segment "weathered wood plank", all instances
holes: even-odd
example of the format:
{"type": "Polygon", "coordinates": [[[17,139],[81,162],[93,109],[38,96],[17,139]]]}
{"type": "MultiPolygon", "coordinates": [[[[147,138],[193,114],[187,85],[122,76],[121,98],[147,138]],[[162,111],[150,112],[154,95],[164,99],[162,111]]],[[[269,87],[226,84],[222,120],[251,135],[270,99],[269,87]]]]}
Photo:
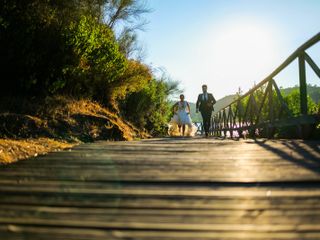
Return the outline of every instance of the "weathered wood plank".
{"type": "Polygon", "coordinates": [[[58,183],[54,182],[42,182],[30,183],[19,183],[0,185],[0,193],[17,193],[25,194],[30,193],[34,194],[38,193],[43,194],[47,193],[62,194],[85,194],[99,196],[120,196],[161,197],[173,196],[174,197],[198,197],[241,198],[246,198],[250,197],[255,198],[261,198],[270,197],[274,198],[293,197],[320,197],[320,190],[319,183],[314,185],[313,187],[288,187],[284,188],[285,185],[277,187],[236,187],[220,186],[207,187],[196,185],[184,186],[166,185],[157,184],[147,185],[140,185],[112,184],[90,183],[86,182],[82,183],[62,182],[58,183]]]}
{"type": "Polygon", "coordinates": [[[40,239],[48,240],[63,239],[70,240],[95,239],[104,240],[106,239],[111,240],[118,239],[147,240],[179,239],[183,240],[226,239],[292,239],[318,239],[320,235],[318,232],[272,232],[258,232],[254,231],[240,232],[232,231],[234,232],[216,231],[204,231],[200,232],[194,231],[148,231],[139,231],[119,230],[109,231],[101,230],[66,228],[31,227],[15,225],[6,225],[4,226],[0,226],[0,232],[2,237],[8,237],[5,239],[25,239],[29,240],[40,239]]]}

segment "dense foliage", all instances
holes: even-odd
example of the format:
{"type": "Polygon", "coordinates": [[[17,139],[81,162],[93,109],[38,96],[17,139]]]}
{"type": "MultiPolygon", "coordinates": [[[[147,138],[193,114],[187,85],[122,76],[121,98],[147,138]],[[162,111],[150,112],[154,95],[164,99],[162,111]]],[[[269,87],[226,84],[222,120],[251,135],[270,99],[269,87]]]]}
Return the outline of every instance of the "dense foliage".
{"type": "MultiPolygon", "coordinates": [[[[291,88],[281,89],[282,94],[284,95],[284,99],[286,102],[293,115],[295,115],[295,116],[300,114],[300,94],[299,87],[298,86],[291,88]]],[[[308,110],[308,114],[314,114],[319,113],[320,109],[320,87],[309,85],[307,85],[307,94],[308,92],[307,98],[308,110]]]]}
{"type": "Polygon", "coordinates": [[[66,79],[67,91],[77,95],[91,97],[98,99],[104,99],[109,89],[120,77],[124,72],[127,66],[126,59],[120,52],[112,31],[105,25],[91,18],[83,17],[78,23],[72,23],[69,29],[67,38],[68,44],[73,50],[73,56],[75,61],[73,65],[68,66],[64,69],[64,73],[68,75],[66,79]]]}
{"type": "Polygon", "coordinates": [[[1,95],[6,94],[30,97],[44,97],[50,95],[64,94],[69,96],[92,99],[101,103],[129,119],[140,127],[152,132],[161,132],[168,117],[169,110],[168,97],[172,91],[169,83],[154,77],[150,68],[137,58],[131,59],[138,45],[136,32],[145,22],[140,16],[149,11],[140,0],[41,0],[3,0],[0,9],[0,54],[1,76],[9,76],[1,79],[1,95]]]}
{"type": "MultiPolygon", "coordinates": [[[[314,103],[318,104],[319,102],[320,104],[320,87],[316,85],[307,84],[307,92],[310,97],[314,103]]],[[[281,91],[284,96],[286,96],[290,94],[295,91],[297,91],[299,90],[299,86],[294,86],[296,87],[286,88],[281,88],[281,91]]]]}
{"type": "Polygon", "coordinates": [[[152,133],[156,135],[161,134],[165,134],[166,124],[172,113],[171,108],[171,104],[167,97],[171,93],[176,90],[178,86],[177,82],[167,82],[163,80],[159,81],[153,79],[151,82],[142,89],[129,95],[122,103],[123,109],[127,110],[124,112],[125,116],[137,126],[141,128],[145,128],[145,130],[152,133]]]}
{"type": "MultiPolygon", "coordinates": [[[[298,89],[294,89],[294,90],[286,95],[284,99],[286,102],[288,106],[291,111],[292,115],[296,116],[300,115],[300,92],[298,89]]],[[[310,95],[308,94],[307,98],[308,110],[308,114],[314,114],[318,112],[318,107],[316,103],[310,95]]]]}

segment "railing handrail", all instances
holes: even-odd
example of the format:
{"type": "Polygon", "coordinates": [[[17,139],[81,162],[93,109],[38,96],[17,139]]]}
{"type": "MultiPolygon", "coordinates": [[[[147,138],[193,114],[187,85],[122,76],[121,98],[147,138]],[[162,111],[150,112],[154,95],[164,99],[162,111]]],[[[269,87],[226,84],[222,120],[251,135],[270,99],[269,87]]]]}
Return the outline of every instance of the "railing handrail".
{"type": "Polygon", "coordinates": [[[271,79],[273,78],[296,59],[302,53],[307,49],[311,47],[315,44],[320,41],[320,32],[314,36],[294,51],[286,60],[269,75],[263,80],[247,92],[232,102],[228,105],[220,109],[215,115],[234,104],[248,96],[255,91],[264,85],[271,79]]]}

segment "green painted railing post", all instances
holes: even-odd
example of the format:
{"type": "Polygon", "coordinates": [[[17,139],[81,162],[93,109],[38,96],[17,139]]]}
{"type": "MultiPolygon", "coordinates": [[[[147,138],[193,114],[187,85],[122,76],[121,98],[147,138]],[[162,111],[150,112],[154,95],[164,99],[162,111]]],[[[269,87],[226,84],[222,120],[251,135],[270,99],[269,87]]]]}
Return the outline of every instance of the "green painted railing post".
{"type": "Polygon", "coordinates": [[[307,92],[306,75],[305,58],[304,54],[300,54],[299,59],[299,72],[300,90],[300,104],[301,114],[305,115],[308,114],[307,96],[307,92]]]}

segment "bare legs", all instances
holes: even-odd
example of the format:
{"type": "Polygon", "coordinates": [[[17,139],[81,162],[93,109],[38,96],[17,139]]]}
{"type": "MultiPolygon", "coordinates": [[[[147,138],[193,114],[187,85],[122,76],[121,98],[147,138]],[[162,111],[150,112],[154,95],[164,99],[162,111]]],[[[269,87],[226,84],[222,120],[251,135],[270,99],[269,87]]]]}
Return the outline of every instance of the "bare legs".
{"type": "Polygon", "coordinates": [[[185,124],[181,125],[178,125],[179,129],[180,134],[181,132],[181,127],[182,129],[182,136],[185,136],[185,124]]]}

